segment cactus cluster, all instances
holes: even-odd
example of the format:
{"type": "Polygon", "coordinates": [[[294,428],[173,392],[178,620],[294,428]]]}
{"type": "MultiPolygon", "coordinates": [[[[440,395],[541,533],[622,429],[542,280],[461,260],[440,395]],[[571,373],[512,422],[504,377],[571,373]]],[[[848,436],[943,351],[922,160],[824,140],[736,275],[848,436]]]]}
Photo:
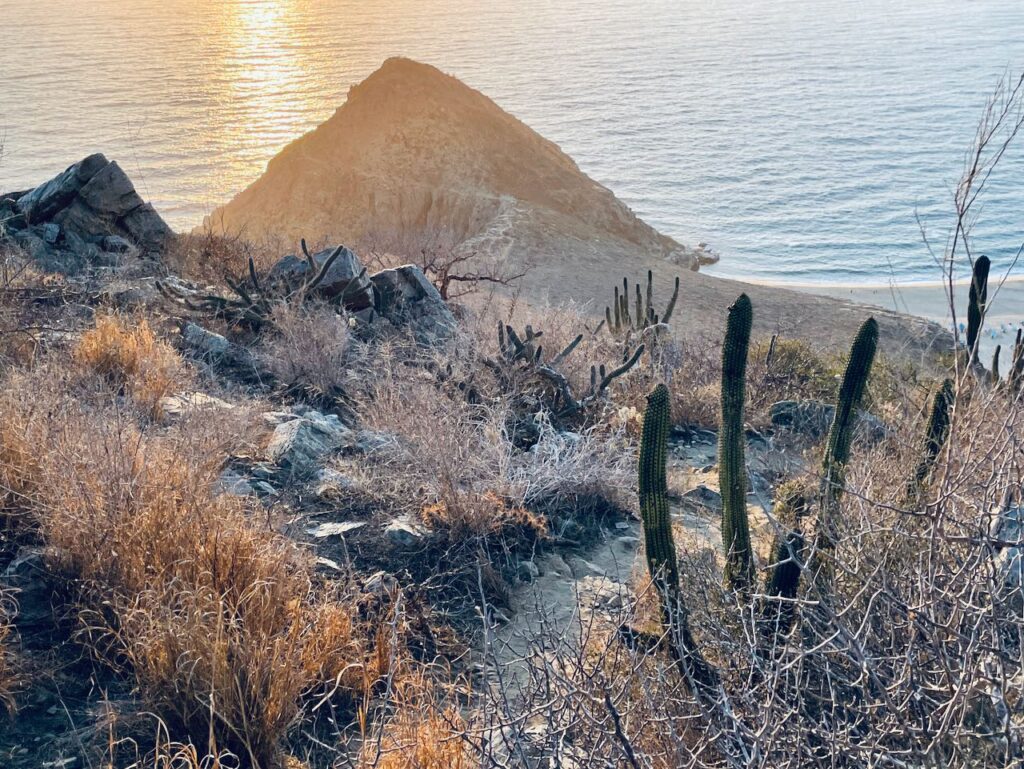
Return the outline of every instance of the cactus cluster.
{"type": "Polygon", "coordinates": [[[746,294],[742,294],[729,309],[722,354],[721,419],[718,456],[720,487],[723,504],[722,535],[726,558],[725,580],[730,589],[745,591],[753,580],[753,565],[746,500],[747,482],[745,451],[744,409],[747,359],[752,326],[752,304],[746,294]]]}
{"type": "Polygon", "coordinates": [[[645,351],[643,343],[631,352],[628,347],[624,350],[621,364],[608,369],[604,364],[591,366],[589,390],[581,395],[577,394],[568,378],[558,368],[576,349],[584,337],[581,333],[557,354],[545,360],[543,344],[539,343],[544,331],[536,331],[528,324],[521,335],[512,326],[499,322],[497,333],[500,356],[496,359],[486,359],[485,363],[494,373],[499,382],[509,391],[516,391],[515,383],[523,373],[536,378],[550,397],[549,413],[560,420],[572,417],[598,401],[613,382],[633,369],[645,351]]]}
{"type": "Polygon", "coordinates": [[[623,277],[621,293],[618,285],[614,289],[613,305],[605,309],[605,323],[609,331],[616,336],[632,331],[641,331],[660,323],[667,324],[671,319],[678,297],[680,286],[679,276],[675,278],[674,291],[664,311],[659,315],[655,310],[653,304],[653,272],[648,270],[646,291],[642,292],[640,284],[635,283],[635,312],[630,312],[630,294],[628,278],[623,277]]]}
{"type": "Polygon", "coordinates": [[[974,263],[972,273],[972,280],[969,293],[966,340],[970,363],[978,363],[978,343],[987,307],[987,288],[990,269],[990,259],[986,256],[980,256],[974,263]]]}

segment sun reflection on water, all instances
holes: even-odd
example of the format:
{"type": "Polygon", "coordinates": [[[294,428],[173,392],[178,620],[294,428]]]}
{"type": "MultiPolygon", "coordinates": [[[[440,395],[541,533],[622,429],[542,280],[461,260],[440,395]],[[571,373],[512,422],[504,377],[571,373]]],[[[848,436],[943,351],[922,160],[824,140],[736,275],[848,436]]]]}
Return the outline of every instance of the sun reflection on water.
{"type": "Polygon", "coordinates": [[[302,31],[296,0],[232,0],[224,5],[225,43],[223,67],[220,75],[226,87],[226,98],[231,99],[230,110],[234,119],[225,128],[227,140],[244,146],[264,157],[269,157],[268,148],[277,149],[306,130],[310,113],[316,111],[316,84],[307,48],[301,44],[302,31]]]}

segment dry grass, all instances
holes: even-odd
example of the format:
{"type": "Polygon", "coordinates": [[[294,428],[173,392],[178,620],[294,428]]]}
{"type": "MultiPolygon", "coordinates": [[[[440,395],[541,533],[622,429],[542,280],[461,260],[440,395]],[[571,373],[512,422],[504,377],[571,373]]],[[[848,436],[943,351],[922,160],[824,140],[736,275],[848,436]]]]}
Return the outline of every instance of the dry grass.
{"type": "Polygon", "coordinates": [[[253,767],[277,767],[281,740],[299,716],[302,696],[331,681],[338,703],[358,699],[383,671],[376,667],[382,658],[373,644],[362,645],[372,632],[356,627],[354,598],[315,590],[309,558],[292,542],[271,530],[264,517],[254,517],[238,499],[210,494],[225,453],[240,436],[208,415],[153,434],[139,428],[137,418],[101,391],[68,390],[52,370],[12,377],[3,394],[3,412],[14,417],[0,434],[4,473],[20,491],[14,501],[29,510],[41,536],[55,555],[54,567],[74,579],[81,606],[82,640],[131,676],[177,740],[209,748],[214,756],[226,750],[253,767]]]}
{"type": "Polygon", "coordinates": [[[346,319],[333,308],[325,304],[287,304],[276,307],[272,316],[273,332],[261,341],[259,356],[267,368],[281,383],[308,391],[314,395],[335,395],[340,392],[345,379],[350,347],[350,329],[346,319]]]}
{"type": "Polygon", "coordinates": [[[159,415],[161,399],[183,386],[186,380],[186,371],[184,363],[174,348],[157,338],[147,319],[128,320],[112,315],[97,317],[95,328],[83,334],[74,352],[75,360],[89,371],[101,375],[111,384],[131,397],[142,410],[154,417],[159,415]]]}

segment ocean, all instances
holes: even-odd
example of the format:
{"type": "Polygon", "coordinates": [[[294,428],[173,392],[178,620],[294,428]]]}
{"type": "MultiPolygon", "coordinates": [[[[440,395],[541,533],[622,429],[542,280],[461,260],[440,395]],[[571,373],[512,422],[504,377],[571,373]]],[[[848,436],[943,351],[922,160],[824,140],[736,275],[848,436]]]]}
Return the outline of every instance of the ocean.
{"type": "MultiPolygon", "coordinates": [[[[188,229],[255,179],[283,146],[329,117],[345,100],[347,89],[395,54],[434,64],[480,90],[569,153],[585,172],[614,191],[650,224],[685,243],[707,242],[723,257],[710,273],[762,281],[844,284],[929,281],[941,277],[936,263],[953,220],[952,193],[988,96],[1000,76],[1024,69],[1024,3],[1019,0],[771,0],[653,0],[633,3],[607,0],[182,0],[6,0],[0,13],[0,189],[34,186],[90,152],[101,151],[124,166],[139,188],[176,229],[188,229]]],[[[1024,145],[1009,151],[988,190],[974,228],[976,250],[1007,266],[1024,239],[1024,145]]]]}

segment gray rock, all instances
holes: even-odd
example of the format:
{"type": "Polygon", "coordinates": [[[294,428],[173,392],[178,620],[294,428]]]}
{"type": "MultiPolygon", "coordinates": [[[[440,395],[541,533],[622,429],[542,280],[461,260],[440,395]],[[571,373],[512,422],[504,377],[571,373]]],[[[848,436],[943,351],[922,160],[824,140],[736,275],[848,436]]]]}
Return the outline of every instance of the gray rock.
{"type": "Polygon", "coordinates": [[[231,342],[223,336],[191,322],[187,322],[182,329],[182,340],[186,349],[195,357],[210,364],[217,370],[227,373],[244,382],[259,382],[265,378],[254,356],[246,349],[231,342]]]}
{"type": "MultiPolygon", "coordinates": [[[[835,414],[835,405],[811,400],[800,401],[786,400],[773,403],[770,408],[770,416],[773,424],[787,427],[795,431],[805,433],[816,438],[824,436],[830,427],[835,414]]],[[[890,433],[890,428],[879,419],[868,412],[861,410],[858,414],[857,424],[855,430],[858,438],[874,443],[883,440],[890,433]]]]}
{"type": "Polygon", "coordinates": [[[319,499],[329,501],[341,498],[345,493],[358,490],[359,486],[355,481],[336,470],[331,468],[322,468],[317,475],[315,493],[319,499]]]}
{"type": "Polygon", "coordinates": [[[39,253],[35,247],[29,251],[37,258],[45,260],[47,268],[71,272],[81,268],[84,263],[110,260],[103,254],[131,252],[132,242],[151,252],[164,246],[173,233],[155,210],[140,197],[128,177],[116,162],[110,162],[101,154],[91,156],[72,166],[53,179],[19,196],[13,206],[51,250],[39,253]]]}
{"type": "Polygon", "coordinates": [[[362,590],[367,593],[374,595],[383,595],[393,592],[397,587],[397,581],[395,577],[383,571],[378,571],[368,577],[364,582],[362,586],[362,590]]]}
{"type": "Polygon", "coordinates": [[[163,247],[169,239],[173,237],[173,232],[162,218],[148,202],[126,215],[121,223],[122,227],[133,240],[146,250],[155,251],[163,247]]]}
{"type": "Polygon", "coordinates": [[[52,222],[41,225],[41,236],[43,241],[49,245],[55,245],[60,235],[60,226],[52,222]]]}
{"type": "Polygon", "coordinates": [[[530,583],[540,576],[540,570],[536,563],[532,560],[523,560],[518,563],[517,568],[517,574],[520,581],[530,583]]]}
{"type": "MultiPolygon", "coordinates": [[[[347,290],[351,281],[359,278],[359,282],[346,295],[346,308],[353,311],[358,311],[372,306],[374,302],[373,287],[365,274],[360,278],[363,267],[355,253],[344,246],[316,290],[317,295],[327,298],[337,297],[347,290]]],[[[297,284],[307,279],[310,268],[307,261],[294,255],[287,255],[278,261],[271,269],[268,276],[269,281],[289,281],[297,284]]],[[[311,256],[319,269],[335,249],[330,247],[311,256]]]]}
{"type": "Polygon", "coordinates": [[[124,217],[144,203],[128,177],[116,162],[110,162],[96,172],[78,192],[80,199],[93,211],[116,220],[124,217]]]}
{"type": "Polygon", "coordinates": [[[247,497],[251,496],[255,493],[253,488],[247,479],[243,476],[231,470],[226,470],[221,473],[218,479],[214,484],[214,493],[240,497],[247,497]]]}
{"type": "Polygon", "coordinates": [[[256,494],[261,497],[272,496],[277,494],[277,490],[269,483],[263,480],[256,480],[251,483],[251,485],[256,494]]]}
{"type": "Polygon", "coordinates": [[[352,531],[357,530],[365,526],[365,522],[360,522],[347,521],[343,522],[328,522],[320,524],[308,530],[308,533],[315,538],[326,538],[334,536],[342,536],[352,531]]]}
{"type": "Polygon", "coordinates": [[[102,249],[107,252],[122,254],[130,253],[133,249],[131,242],[124,238],[118,235],[108,235],[103,238],[101,242],[102,249]]]}
{"type": "Polygon", "coordinates": [[[22,548],[0,576],[0,585],[14,590],[18,609],[14,620],[22,632],[43,627],[52,621],[53,590],[42,552],[33,548],[22,548]]]}
{"type": "Polygon", "coordinates": [[[424,532],[420,526],[406,517],[401,517],[394,520],[385,527],[384,534],[387,540],[393,545],[400,548],[409,548],[418,544],[424,536],[424,532]]]}
{"type": "Polygon", "coordinates": [[[418,266],[406,265],[399,268],[381,271],[371,277],[375,292],[375,311],[398,328],[409,328],[418,344],[433,345],[447,341],[452,337],[456,326],[455,318],[435,287],[430,282],[418,266]]]}
{"type": "Polygon", "coordinates": [[[278,425],[275,429],[267,448],[267,455],[280,469],[287,478],[303,478],[312,476],[318,471],[320,460],[332,452],[352,442],[352,431],[344,425],[336,415],[326,415],[310,410],[300,418],[278,425]]]}
{"type": "Polygon", "coordinates": [[[38,222],[48,220],[71,202],[86,183],[109,162],[104,155],[97,153],[71,166],[56,177],[30,191],[18,198],[16,205],[29,221],[38,222]]]}
{"type": "Polygon", "coordinates": [[[722,499],[720,493],[702,484],[701,484],[689,490],[682,494],[681,498],[686,503],[715,510],[722,508],[722,499]]]}

